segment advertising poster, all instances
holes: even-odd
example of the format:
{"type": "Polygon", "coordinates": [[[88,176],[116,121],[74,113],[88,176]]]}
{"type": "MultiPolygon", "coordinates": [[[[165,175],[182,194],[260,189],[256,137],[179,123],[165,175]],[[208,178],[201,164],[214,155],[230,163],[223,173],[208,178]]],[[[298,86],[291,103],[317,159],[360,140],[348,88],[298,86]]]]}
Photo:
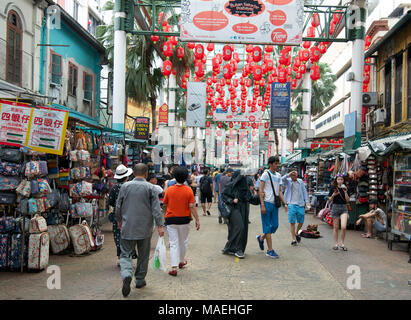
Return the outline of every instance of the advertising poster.
{"type": "Polygon", "coordinates": [[[251,151],[252,156],[259,156],[259,129],[253,129],[252,132],[252,140],[251,138],[252,144],[252,153],[251,151]]]}
{"type": "Polygon", "coordinates": [[[231,130],[229,131],[228,140],[228,145],[227,150],[230,165],[231,164],[237,164],[239,161],[239,156],[238,143],[237,138],[238,140],[237,131],[235,130],[231,130]]]}
{"type": "Polygon", "coordinates": [[[268,135],[265,134],[266,129],[263,127],[262,127],[258,129],[259,131],[259,149],[263,151],[267,151],[268,149],[268,142],[269,138],[268,135]]]}
{"type": "Polygon", "coordinates": [[[23,104],[7,102],[0,102],[0,143],[13,146],[20,146],[26,143],[27,134],[33,108],[23,104]]]}
{"type": "Polygon", "coordinates": [[[165,102],[159,109],[159,124],[168,124],[168,106],[165,102]]]}
{"type": "Polygon", "coordinates": [[[200,82],[187,82],[187,102],[186,111],[187,109],[186,118],[186,123],[188,127],[205,127],[206,117],[206,83],[200,82]]]}
{"type": "Polygon", "coordinates": [[[304,25],[304,0],[215,0],[211,1],[199,0],[187,0],[181,2],[181,17],[180,40],[186,41],[261,44],[300,45],[302,40],[302,32],[304,25]]]}
{"type": "Polygon", "coordinates": [[[271,116],[270,114],[271,121],[270,126],[272,129],[285,128],[289,128],[290,113],[291,91],[290,82],[282,83],[276,82],[272,84],[271,101],[271,116]]]}
{"type": "Polygon", "coordinates": [[[26,146],[36,151],[62,155],[64,146],[66,129],[68,121],[69,112],[51,108],[42,108],[33,108],[31,120],[28,129],[28,135],[26,138],[26,146]]]}
{"type": "Polygon", "coordinates": [[[148,140],[149,136],[150,118],[146,117],[137,117],[135,121],[135,138],[137,139],[148,140]]]}

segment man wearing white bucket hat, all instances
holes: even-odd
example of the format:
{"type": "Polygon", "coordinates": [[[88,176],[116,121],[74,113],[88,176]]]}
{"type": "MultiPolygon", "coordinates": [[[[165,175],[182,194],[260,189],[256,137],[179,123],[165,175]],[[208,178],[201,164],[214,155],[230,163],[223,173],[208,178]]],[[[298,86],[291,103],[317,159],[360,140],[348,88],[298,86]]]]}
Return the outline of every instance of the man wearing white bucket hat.
{"type": "MultiPolygon", "coordinates": [[[[117,249],[117,266],[121,266],[119,262],[121,251],[120,247],[121,237],[121,231],[118,227],[118,223],[115,219],[115,211],[116,203],[121,186],[126,182],[127,182],[129,177],[133,172],[132,168],[128,168],[121,164],[116,169],[114,178],[117,179],[117,183],[114,185],[109,194],[109,206],[113,208],[109,210],[112,211],[109,215],[109,219],[113,224],[113,233],[114,239],[117,249]]],[[[136,254],[135,257],[136,259],[136,254]]]]}

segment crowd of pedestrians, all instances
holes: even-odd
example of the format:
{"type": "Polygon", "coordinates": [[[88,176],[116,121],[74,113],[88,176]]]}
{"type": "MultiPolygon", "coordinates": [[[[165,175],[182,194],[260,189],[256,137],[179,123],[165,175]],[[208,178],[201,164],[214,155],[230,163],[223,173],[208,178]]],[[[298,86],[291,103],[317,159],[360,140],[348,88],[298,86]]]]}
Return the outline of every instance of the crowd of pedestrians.
{"type": "MultiPolygon", "coordinates": [[[[197,208],[200,203],[204,216],[211,215],[210,211],[213,200],[218,203],[218,221],[227,225],[227,242],[222,250],[223,254],[235,256],[240,259],[244,259],[247,245],[250,205],[260,206],[262,233],[256,236],[259,249],[265,252],[265,256],[276,259],[280,257],[273,247],[273,237],[279,226],[279,208],[283,205],[288,215],[292,246],[297,246],[301,239],[300,234],[304,223],[305,209],[310,207],[309,198],[306,187],[295,169],[282,176],[279,172],[280,161],[278,157],[269,157],[268,162],[268,169],[264,171],[260,169],[255,175],[248,175],[240,170],[234,170],[229,167],[211,172],[205,168],[201,173],[194,169],[190,174],[186,167],[175,165],[171,167],[163,187],[159,186],[156,175],[149,175],[147,164],[136,164],[132,171],[121,164],[116,170],[117,184],[113,187],[109,195],[110,219],[113,223],[113,232],[123,285],[122,292],[125,297],[129,295],[131,288],[131,281],[134,273],[136,289],[146,286],[145,279],[148,267],[152,233],[155,225],[160,237],[164,237],[164,230],[167,230],[169,241],[171,268],[168,273],[172,276],[177,276],[178,269],[183,269],[188,263],[186,257],[190,224],[194,218],[196,230],[200,230],[200,221],[197,208]],[[137,259],[137,265],[133,272],[133,259],[137,259]],[[134,173],[134,180],[129,178],[134,173]]],[[[329,194],[329,201],[333,204],[331,213],[334,220],[334,250],[340,249],[348,251],[344,244],[348,215],[347,203],[350,199],[342,176],[338,176],[329,194]],[[338,243],[338,233],[341,221],[341,241],[338,243]]],[[[368,231],[362,237],[369,238],[373,228],[385,231],[386,219],[384,212],[372,202],[369,213],[360,216],[357,223],[365,222],[368,231]]]]}

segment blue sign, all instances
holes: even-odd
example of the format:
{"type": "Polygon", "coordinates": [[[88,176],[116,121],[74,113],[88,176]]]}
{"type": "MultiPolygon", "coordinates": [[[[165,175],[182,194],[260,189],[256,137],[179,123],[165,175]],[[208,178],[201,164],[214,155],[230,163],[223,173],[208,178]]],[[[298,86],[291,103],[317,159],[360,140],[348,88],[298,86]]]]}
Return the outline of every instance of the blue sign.
{"type": "Polygon", "coordinates": [[[271,120],[270,127],[271,129],[288,128],[289,124],[290,116],[291,86],[290,82],[282,83],[276,82],[272,84],[271,97],[271,120]]]}
{"type": "Polygon", "coordinates": [[[345,115],[344,130],[344,138],[346,138],[351,137],[356,135],[356,116],[357,112],[355,111],[345,115]]]}

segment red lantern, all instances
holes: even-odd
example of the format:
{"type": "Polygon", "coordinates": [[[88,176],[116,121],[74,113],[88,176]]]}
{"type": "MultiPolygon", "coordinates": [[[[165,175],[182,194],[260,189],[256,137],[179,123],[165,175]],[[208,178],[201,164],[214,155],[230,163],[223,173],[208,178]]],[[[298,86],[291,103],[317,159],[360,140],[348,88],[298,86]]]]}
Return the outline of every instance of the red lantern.
{"type": "Polygon", "coordinates": [[[189,49],[194,49],[195,47],[195,43],[193,43],[189,42],[187,45],[189,49]]]}
{"type": "Polygon", "coordinates": [[[223,57],[224,61],[228,61],[231,60],[232,52],[232,47],[228,45],[225,45],[223,48],[223,57]]]}
{"type": "Polygon", "coordinates": [[[195,66],[195,73],[198,78],[200,78],[204,76],[204,68],[202,63],[197,63],[195,66]]]}
{"type": "Polygon", "coordinates": [[[311,26],[309,28],[308,26],[307,33],[307,37],[312,38],[316,37],[315,36],[315,28],[311,26]]]}
{"type": "Polygon", "coordinates": [[[269,135],[269,131],[267,130],[265,130],[265,136],[268,137],[269,135]]]}
{"type": "Polygon", "coordinates": [[[370,82],[370,75],[367,73],[362,76],[364,76],[364,80],[363,83],[368,85],[370,82]]]}
{"type": "MultiPolygon", "coordinates": [[[[155,45],[159,40],[161,38],[157,35],[153,35],[152,34],[151,39],[155,45]]],[[[158,32],[157,28],[156,30],[155,28],[155,32],[158,32]]]]}
{"type": "Polygon", "coordinates": [[[273,51],[273,46],[269,45],[268,45],[266,46],[265,47],[265,52],[270,53],[273,51]]]}
{"type": "Polygon", "coordinates": [[[173,55],[173,46],[171,41],[166,41],[163,46],[163,51],[164,55],[168,58],[167,59],[173,55]]]}
{"type": "Polygon", "coordinates": [[[197,44],[195,47],[194,54],[196,59],[198,60],[202,60],[204,55],[204,48],[201,44],[197,44]]]}
{"type": "Polygon", "coordinates": [[[291,88],[294,89],[296,88],[297,84],[297,79],[293,79],[291,82],[291,88]]]}
{"type": "Polygon", "coordinates": [[[309,50],[305,49],[300,51],[299,52],[299,60],[304,63],[308,61],[310,56],[309,50]]]}
{"type": "Polygon", "coordinates": [[[255,48],[254,46],[253,53],[253,59],[255,63],[256,61],[256,63],[260,61],[261,61],[262,55],[262,51],[261,47],[257,46],[255,48]]]}
{"type": "Polygon", "coordinates": [[[317,46],[313,46],[310,50],[310,59],[312,63],[316,62],[320,59],[321,55],[319,48],[317,46]]]}
{"type": "Polygon", "coordinates": [[[228,80],[231,79],[232,75],[230,66],[231,65],[228,64],[224,65],[223,70],[223,74],[224,78],[228,80]]]}
{"type": "Polygon", "coordinates": [[[246,51],[247,53],[251,53],[253,50],[253,46],[251,45],[246,45],[246,51]]]}
{"type": "Polygon", "coordinates": [[[320,79],[321,74],[320,69],[321,68],[317,65],[313,65],[311,68],[311,72],[310,76],[313,81],[318,81],[316,80],[320,79]]]}
{"type": "Polygon", "coordinates": [[[214,50],[214,43],[209,43],[207,46],[207,50],[210,52],[214,50]]]}
{"type": "Polygon", "coordinates": [[[327,47],[324,42],[321,42],[318,47],[320,51],[321,54],[325,54],[327,50],[327,47]]]}
{"type": "Polygon", "coordinates": [[[165,60],[164,62],[163,60],[162,73],[165,77],[167,77],[171,74],[172,70],[172,62],[169,60],[165,60]]]}
{"type": "Polygon", "coordinates": [[[222,128],[222,122],[218,122],[218,126],[217,124],[218,128],[222,128]]]}
{"type": "Polygon", "coordinates": [[[368,34],[365,38],[365,46],[368,47],[370,46],[371,42],[371,38],[368,34]]]}
{"type": "Polygon", "coordinates": [[[320,20],[319,15],[318,13],[314,13],[312,17],[312,21],[311,23],[312,27],[316,27],[320,25],[320,20]]]}
{"type": "Polygon", "coordinates": [[[184,48],[182,47],[177,47],[176,52],[177,57],[180,61],[181,60],[184,58],[184,48]]]}
{"type": "Polygon", "coordinates": [[[233,122],[230,122],[229,125],[230,128],[233,128],[234,127],[233,122]]]}
{"type": "Polygon", "coordinates": [[[209,128],[211,124],[210,121],[207,120],[206,123],[206,127],[209,128]]]}
{"type": "Polygon", "coordinates": [[[298,80],[302,78],[302,76],[300,72],[298,70],[296,73],[296,79],[298,80]]]}
{"type": "Polygon", "coordinates": [[[300,68],[299,73],[300,71],[301,75],[305,74],[306,72],[306,66],[305,65],[301,65],[300,68]]]}
{"type": "Polygon", "coordinates": [[[240,61],[239,53],[238,52],[234,52],[233,54],[233,58],[238,64],[240,61]]]}
{"type": "Polygon", "coordinates": [[[303,46],[305,49],[309,49],[311,46],[311,42],[309,41],[305,41],[303,42],[303,46]]]}
{"type": "Polygon", "coordinates": [[[173,46],[176,46],[178,43],[177,38],[174,36],[173,35],[170,39],[171,42],[173,46]]]}
{"type": "Polygon", "coordinates": [[[370,65],[366,64],[365,64],[364,67],[364,71],[366,72],[370,72],[370,68],[371,70],[370,65]]]}

